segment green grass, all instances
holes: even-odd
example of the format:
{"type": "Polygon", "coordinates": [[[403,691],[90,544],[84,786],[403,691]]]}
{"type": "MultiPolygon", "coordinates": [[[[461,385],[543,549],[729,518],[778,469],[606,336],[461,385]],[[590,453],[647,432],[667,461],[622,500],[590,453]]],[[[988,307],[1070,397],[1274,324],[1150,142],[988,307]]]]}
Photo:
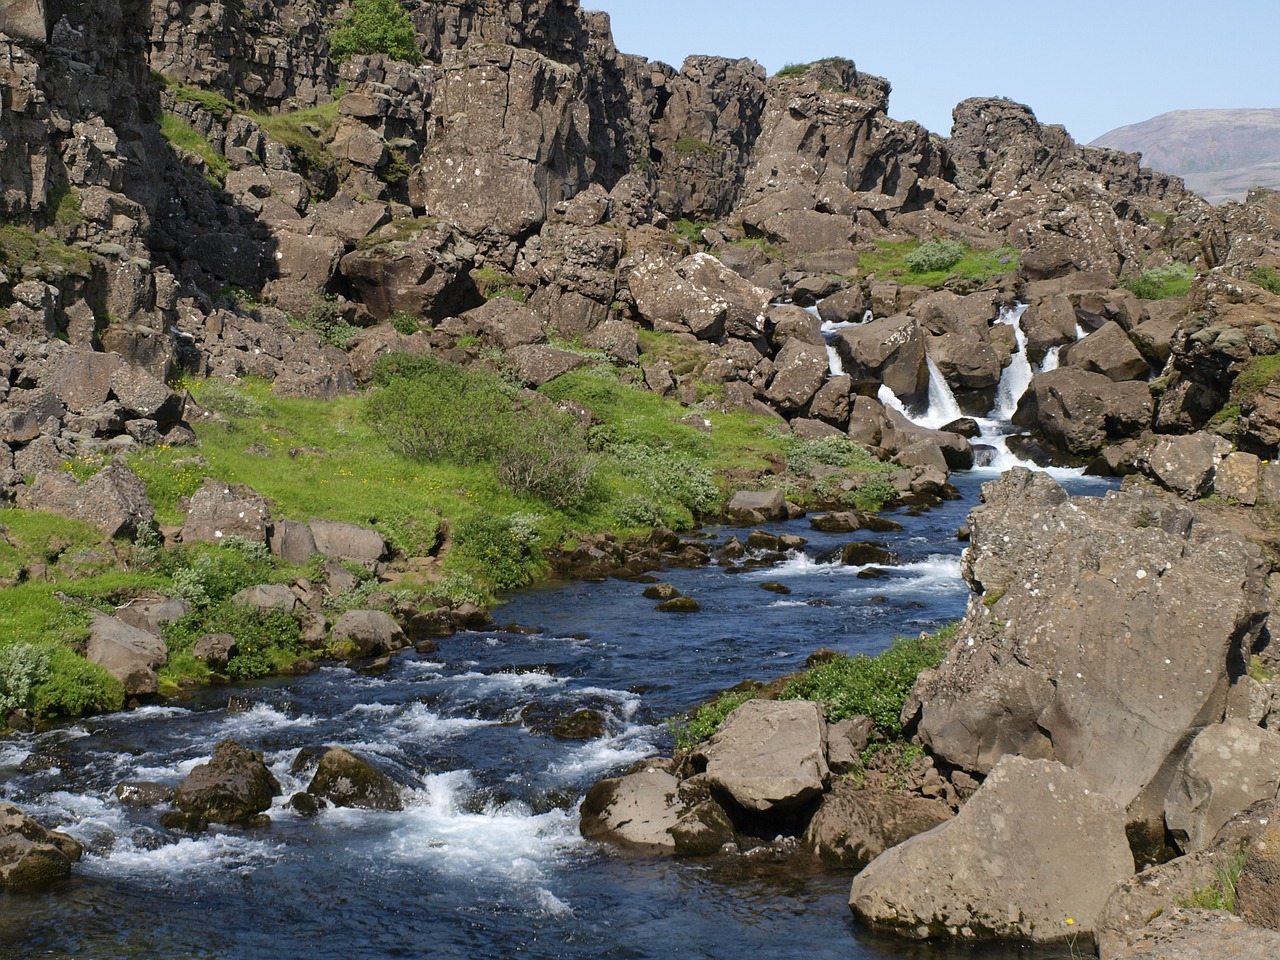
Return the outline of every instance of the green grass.
{"type": "Polygon", "coordinates": [[[1230,394],[1238,410],[1240,401],[1259,393],[1275,382],[1280,379],[1280,354],[1252,356],[1237,375],[1232,384],[1230,394]]]}
{"type": "Polygon", "coordinates": [[[1231,855],[1224,865],[1216,868],[1214,881],[1206,887],[1196,888],[1190,897],[1178,900],[1178,905],[1182,907],[1221,911],[1235,913],[1236,885],[1246,861],[1246,853],[1242,850],[1231,855]]]}
{"type": "Polygon", "coordinates": [[[813,64],[810,63],[788,63],[775,74],[779,77],[792,77],[801,76],[807,73],[813,64]]]}
{"type": "Polygon", "coordinates": [[[222,119],[228,119],[234,112],[234,106],[226,97],[211,91],[206,91],[177,79],[153,71],[151,75],[152,81],[172,91],[179,102],[191,103],[222,119]]]}
{"type": "Polygon", "coordinates": [[[37,268],[34,276],[56,280],[67,275],[88,279],[92,276],[95,257],[86,250],[71,246],[43,232],[22,224],[0,222],[0,265],[11,272],[20,272],[24,266],[37,268]]]}
{"type": "Polygon", "coordinates": [[[183,120],[171,114],[166,113],[161,117],[160,130],[165,139],[176,148],[184,152],[195,154],[203,160],[205,167],[204,177],[214,189],[221,189],[230,170],[230,163],[209,141],[183,120]]]}
{"type": "Polygon", "coordinates": [[[1019,253],[1015,247],[1006,246],[991,250],[980,250],[960,244],[961,256],[950,265],[939,269],[913,270],[910,263],[918,261],[915,254],[929,247],[914,240],[904,241],[878,241],[874,249],[859,254],[859,273],[863,276],[873,275],[878,279],[892,279],[906,284],[919,285],[937,289],[950,281],[959,279],[982,283],[1017,269],[1019,253]]]}
{"type": "Polygon", "coordinates": [[[264,132],[290,149],[291,153],[311,171],[332,168],[336,162],[325,146],[337,122],[338,103],[336,99],[328,103],[290,112],[273,114],[251,113],[252,119],[257,122],[264,132]]]}
{"type": "Polygon", "coordinates": [[[1248,278],[1251,282],[1274,294],[1280,295],[1280,272],[1273,267],[1264,266],[1253,269],[1248,278]]]}
{"type": "Polygon", "coordinates": [[[699,245],[703,244],[702,231],[715,225],[713,221],[697,221],[686,218],[681,218],[672,224],[673,231],[690,243],[699,245]]]}
{"type": "Polygon", "coordinates": [[[696,137],[686,135],[676,139],[672,148],[675,153],[683,155],[698,155],[717,156],[723,153],[723,148],[696,137]]]}
{"type": "Polygon", "coordinates": [[[485,266],[471,271],[471,277],[481,295],[487,300],[503,297],[522,303],[526,301],[526,293],[524,289],[516,285],[511,276],[491,266],[485,266]]]}
{"type": "Polygon", "coordinates": [[[1194,269],[1189,265],[1173,263],[1145,271],[1137,277],[1124,281],[1123,286],[1141,299],[1148,300],[1159,300],[1186,295],[1195,276],[1194,269]]]}

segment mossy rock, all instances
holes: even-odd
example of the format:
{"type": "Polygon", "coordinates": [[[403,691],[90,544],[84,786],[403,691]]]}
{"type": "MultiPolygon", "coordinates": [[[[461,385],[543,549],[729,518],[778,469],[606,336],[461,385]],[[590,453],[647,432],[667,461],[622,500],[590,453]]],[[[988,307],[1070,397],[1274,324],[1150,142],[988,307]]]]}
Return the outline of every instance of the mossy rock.
{"type": "Polygon", "coordinates": [[[695,613],[701,611],[701,606],[694,600],[688,597],[681,596],[666,601],[657,605],[655,609],[659,612],[670,613],[695,613]]]}
{"type": "Polygon", "coordinates": [[[342,747],[335,746],[329,748],[320,759],[316,772],[307,788],[307,793],[327,799],[336,806],[378,810],[398,811],[403,809],[400,787],[389,777],[362,758],[342,747]]]}

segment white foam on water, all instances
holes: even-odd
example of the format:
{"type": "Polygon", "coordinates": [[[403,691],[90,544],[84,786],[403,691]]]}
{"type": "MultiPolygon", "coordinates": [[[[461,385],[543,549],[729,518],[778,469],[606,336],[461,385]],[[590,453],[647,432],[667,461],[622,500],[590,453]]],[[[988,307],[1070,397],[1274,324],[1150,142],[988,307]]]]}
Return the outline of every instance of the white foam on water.
{"type": "Polygon", "coordinates": [[[318,721],[315,717],[304,714],[290,716],[272,705],[264,703],[256,703],[247,711],[227,714],[222,724],[224,731],[220,736],[244,737],[251,738],[272,731],[296,728],[306,728],[314,726],[318,721]]]}
{"type": "Polygon", "coordinates": [[[841,565],[837,561],[821,562],[802,552],[791,552],[784,561],[771,567],[745,570],[737,576],[749,581],[762,580],[774,580],[786,577],[823,576],[835,572],[841,565]]]}
{"type": "Polygon", "coordinates": [[[373,846],[373,855],[415,862],[428,861],[439,870],[468,877],[494,876],[516,880],[538,880],[541,875],[541,865],[584,843],[578,834],[576,814],[558,809],[535,815],[521,803],[498,804],[478,813],[465,811],[462,803],[475,786],[468,771],[456,771],[428,776],[423,787],[411,794],[405,811],[397,814],[335,810],[325,811],[324,819],[394,818],[394,829],[373,846]]]}
{"type": "Polygon", "coordinates": [[[1078,321],[1075,328],[1075,338],[1077,342],[1088,336],[1088,333],[1078,321]]]}
{"type": "Polygon", "coordinates": [[[8,743],[0,742],[0,767],[18,766],[30,756],[32,751],[25,746],[14,743],[8,743]]]}
{"type": "Polygon", "coordinates": [[[558,919],[571,919],[575,917],[575,912],[569,904],[557,897],[551,891],[539,886],[535,891],[535,915],[540,917],[558,919]]]}
{"type": "Polygon", "coordinates": [[[766,605],[770,608],[785,608],[804,607],[810,605],[806,602],[797,600],[777,600],[766,605]]]}
{"type": "Polygon", "coordinates": [[[631,726],[618,735],[584,742],[571,748],[559,759],[548,767],[548,772],[558,778],[578,779],[627,766],[654,755],[657,751],[656,741],[660,732],[659,728],[651,726],[631,726]]]}
{"type": "Polygon", "coordinates": [[[111,877],[148,875],[169,876],[207,870],[211,867],[226,869],[251,870],[266,867],[282,858],[286,849],[284,844],[253,836],[233,834],[212,833],[198,837],[185,837],[174,843],[152,848],[137,843],[130,837],[119,837],[113,847],[107,854],[87,854],[82,864],[87,873],[111,877]]]}
{"type": "Polygon", "coordinates": [[[431,738],[445,738],[461,735],[478,728],[493,725],[493,722],[466,717],[446,717],[422,703],[415,702],[407,705],[401,713],[388,721],[379,733],[379,739],[370,745],[382,752],[390,746],[386,738],[391,736],[401,739],[418,741],[431,738]]]}
{"type": "Polygon", "coordinates": [[[365,717],[394,715],[402,707],[398,704],[376,703],[356,704],[347,710],[343,717],[365,717]]]}
{"type": "Polygon", "coordinates": [[[855,574],[869,568],[889,570],[898,575],[869,581],[872,586],[861,586],[857,592],[872,588],[878,594],[916,593],[920,592],[943,593],[969,590],[961,577],[961,563],[958,557],[939,555],[933,555],[923,560],[899,565],[873,564],[843,568],[855,574]]]}
{"type": "Polygon", "coordinates": [[[193,712],[186,708],[173,706],[148,705],[135,708],[126,712],[119,712],[111,715],[112,722],[127,723],[136,721],[189,715],[193,712]]]}
{"type": "Polygon", "coordinates": [[[1023,303],[1018,303],[1011,307],[1003,307],[995,321],[1006,324],[1013,328],[1017,349],[1012,355],[1009,364],[1003,369],[997,389],[995,405],[990,415],[990,419],[1009,421],[1017,408],[1018,402],[1030,383],[1033,373],[1027,350],[1027,338],[1021,324],[1021,317],[1027,306],[1023,303]]]}
{"type": "Polygon", "coordinates": [[[964,416],[947,381],[932,358],[926,356],[926,363],[929,374],[929,383],[928,390],[929,406],[924,415],[914,420],[918,425],[933,429],[937,429],[964,416]]]}
{"type": "Polygon", "coordinates": [[[564,678],[556,677],[541,670],[516,673],[489,673],[469,672],[449,677],[451,681],[466,685],[476,698],[484,699],[495,694],[543,690],[565,686],[568,681],[564,678]]]}
{"type": "Polygon", "coordinates": [[[1059,368],[1060,364],[1060,346],[1054,346],[1048,349],[1044,358],[1040,365],[1039,369],[1042,374],[1059,368]]]}
{"type": "Polygon", "coordinates": [[[177,784],[198,765],[209,761],[210,756],[201,756],[178,760],[166,766],[149,766],[138,763],[139,757],[126,753],[111,755],[111,762],[122,775],[132,780],[153,781],[168,784],[177,784]]]}
{"type": "Polygon", "coordinates": [[[882,383],[878,389],[877,394],[877,399],[885,406],[890,407],[909,419],[911,418],[905,406],[892,389],[886,384],[882,383]]]}

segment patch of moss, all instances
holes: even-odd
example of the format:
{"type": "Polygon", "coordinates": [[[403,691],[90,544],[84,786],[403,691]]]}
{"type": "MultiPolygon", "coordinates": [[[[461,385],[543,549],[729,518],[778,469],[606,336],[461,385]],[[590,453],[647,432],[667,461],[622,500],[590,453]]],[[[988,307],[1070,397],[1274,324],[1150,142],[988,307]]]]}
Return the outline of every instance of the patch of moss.
{"type": "Polygon", "coordinates": [[[696,137],[690,136],[682,136],[675,141],[672,148],[677,154],[690,155],[700,154],[710,156],[718,156],[723,153],[723,148],[696,137]]]}
{"type": "Polygon", "coordinates": [[[87,279],[92,275],[95,258],[89,251],[69,245],[44,232],[23,224],[11,223],[0,223],[0,265],[22,275],[57,279],[69,275],[87,279]]]}
{"type": "Polygon", "coordinates": [[[221,189],[231,168],[228,160],[214,147],[212,143],[179,117],[167,113],[162,116],[160,126],[161,133],[168,142],[181,152],[196,155],[203,161],[204,170],[203,175],[209,184],[216,189],[221,189]]]}

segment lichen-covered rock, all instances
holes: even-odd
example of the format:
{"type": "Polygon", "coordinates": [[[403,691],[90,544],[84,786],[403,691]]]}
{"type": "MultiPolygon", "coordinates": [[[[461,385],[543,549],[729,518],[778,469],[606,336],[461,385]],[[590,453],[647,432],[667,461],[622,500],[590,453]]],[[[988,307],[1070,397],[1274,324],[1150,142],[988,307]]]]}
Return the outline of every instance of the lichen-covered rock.
{"type": "Polygon", "coordinates": [[[599,781],[589,790],[580,807],[580,831],[587,839],[611,842],[624,847],[651,852],[675,852],[676,842],[671,832],[685,811],[678,795],[679,780],[660,764],[649,764],[643,769],[618,778],[599,781]]]}
{"type": "Polygon", "coordinates": [[[373,564],[386,558],[390,551],[386,540],[374,530],[355,524],[312,518],[309,522],[317,551],[325,556],[365,564],[373,564]]]}
{"type": "Polygon", "coordinates": [[[269,519],[269,511],[265,498],[246,486],[232,486],[212,478],[206,478],[199,489],[192,496],[182,529],[182,542],[219,542],[230,536],[238,536],[255,543],[265,544],[267,540],[266,532],[269,519]]]}
{"type": "Polygon", "coordinates": [[[825,796],[803,835],[803,844],[825,862],[843,868],[861,869],[888,849],[951,818],[952,810],[944,801],[924,797],[890,786],[839,780],[825,796]]]}
{"type": "Polygon", "coordinates": [[[403,809],[403,801],[400,788],[391,778],[364,759],[341,746],[331,746],[321,757],[306,792],[312,795],[323,797],[338,807],[355,807],[364,809],[397,811],[403,809]]]}
{"type": "Polygon", "coordinates": [[[1165,823],[1184,851],[1189,852],[1205,848],[1229,820],[1259,800],[1274,800],[1280,792],[1280,735],[1242,719],[1229,719],[1208,726],[1195,737],[1173,777],[1165,802],[1165,823]]]}
{"type": "Polygon", "coordinates": [[[70,874],[73,863],[79,860],[82,854],[82,846],[68,835],[47,829],[27,816],[13,804],[0,801],[0,889],[40,889],[65,878],[70,874]]]}
{"type": "Polygon", "coordinates": [[[233,740],[223,740],[217,744],[210,761],[196,766],[177,788],[174,799],[175,805],[196,823],[209,822],[256,825],[264,820],[260,815],[271,806],[272,798],[281,794],[280,785],[263,760],[262,754],[247,749],[233,740]]]}
{"type": "Polygon", "coordinates": [[[147,496],[145,483],[136,473],[118,461],[113,461],[83,482],[66,471],[50,471],[38,473],[33,483],[19,494],[19,505],[72,517],[95,525],[109,538],[135,536],[141,529],[154,525],[154,508],[147,496]]]}
{"type": "Polygon", "coordinates": [[[1088,935],[1113,886],[1133,873],[1121,807],[1092,789],[1084,777],[1056,762],[1005,757],[954,819],[881,854],[854,879],[849,906],[861,922],[914,938],[944,937],[965,940],[1005,939],[1039,943],[1062,942],[1076,933],[1088,935]]]}
{"type": "Polygon", "coordinates": [[[1102,374],[1079,368],[1062,367],[1035,376],[1019,403],[1012,421],[1017,425],[1033,428],[1053,445],[1071,454],[1086,455],[1099,451],[1107,441],[1136,436],[1151,427],[1154,403],[1146,383],[1135,381],[1115,381],[1102,374]]]}

